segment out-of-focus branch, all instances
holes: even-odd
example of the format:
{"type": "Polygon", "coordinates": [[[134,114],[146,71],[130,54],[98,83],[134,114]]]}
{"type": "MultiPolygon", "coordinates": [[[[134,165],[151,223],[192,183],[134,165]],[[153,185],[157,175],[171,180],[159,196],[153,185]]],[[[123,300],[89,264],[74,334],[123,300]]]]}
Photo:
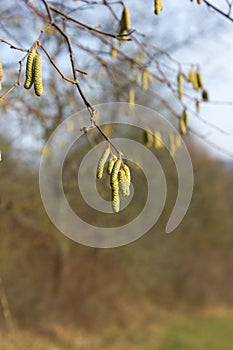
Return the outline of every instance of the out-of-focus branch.
{"type": "Polygon", "coordinates": [[[202,1],[207,5],[207,7],[213,10],[226,18],[232,22],[233,22],[233,18],[231,17],[232,3],[230,2],[228,2],[228,7],[229,5],[228,12],[225,12],[223,11],[219,8],[218,8],[209,1],[205,0],[202,1]]]}

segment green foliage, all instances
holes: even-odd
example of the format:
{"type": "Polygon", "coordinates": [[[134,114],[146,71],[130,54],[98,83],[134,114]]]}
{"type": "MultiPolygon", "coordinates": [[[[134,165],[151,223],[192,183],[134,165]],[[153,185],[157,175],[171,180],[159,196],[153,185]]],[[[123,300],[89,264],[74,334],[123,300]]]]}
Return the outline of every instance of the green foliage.
{"type": "Polygon", "coordinates": [[[201,350],[205,349],[220,350],[227,350],[231,349],[233,342],[233,320],[232,316],[202,316],[200,317],[194,317],[176,322],[173,322],[165,328],[163,336],[162,344],[158,348],[158,350],[201,350]]]}

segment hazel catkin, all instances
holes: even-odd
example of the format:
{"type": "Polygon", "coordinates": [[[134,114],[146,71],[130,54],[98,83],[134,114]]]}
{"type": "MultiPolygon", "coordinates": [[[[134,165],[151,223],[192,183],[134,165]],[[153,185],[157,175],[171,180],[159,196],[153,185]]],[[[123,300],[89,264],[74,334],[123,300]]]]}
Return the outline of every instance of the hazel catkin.
{"type": "Polygon", "coordinates": [[[117,159],[118,158],[114,155],[109,159],[108,164],[107,171],[108,175],[111,175],[114,165],[117,159]]]}
{"type": "Polygon", "coordinates": [[[154,0],[154,12],[157,16],[163,9],[163,5],[162,0],[154,0]]]}
{"type": "Polygon", "coordinates": [[[178,96],[180,100],[182,99],[183,95],[183,76],[181,72],[179,72],[177,77],[178,91],[178,96]]]}
{"type": "Polygon", "coordinates": [[[34,89],[37,96],[42,96],[43,92],[42,74],[42,56],[39,54],[37,54],[34,59],[33,69],[34,85],[34,89]]]}
{"type": "Polygon", "coordinates": [[[26,89],[30,89],[34,81],[34,71],[33,73],[34,68],[33,67],[34,63],[34,59],[36,52],[35,48],[33,48],[29,54],[27,58],[26,67],[26,77],[24,85],[25,90],[26,89]]]}
{"type": "Polygon", "coordinates": [[[99,161],[97,169],[97,175],[96,173],[97,179],[101,179],[102,178],[105,164],[109,156],[110,152],[110,147],[107,147],[103,153],[102,154],[99,161]]]}

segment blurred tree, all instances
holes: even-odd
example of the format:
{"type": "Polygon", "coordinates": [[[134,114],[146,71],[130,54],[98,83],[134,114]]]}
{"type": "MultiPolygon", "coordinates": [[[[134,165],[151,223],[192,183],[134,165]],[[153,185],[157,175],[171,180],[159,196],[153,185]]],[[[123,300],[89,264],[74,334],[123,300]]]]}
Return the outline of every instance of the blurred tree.
{"type": "MultiPolygon", "coordinates": [[[[90,126],[85,128],[85,132],[94,126],[101,132],[95,117],[96,112],[90,99],[94,102],[98,100],[102,75],[105,73],[118,95],[119,100],[128,100],[132,105],[135,101],[135,90],[143,92],[153,97],[161,107],[165,107],[172,117],[178,120],[182,125],[182,111],[199,116],[200,104],[208,101],[208,93],[202,79],[199,65],[194,62],[189,63],[177,61],[169,52],[157,47],[136,28],[137,23],[131,23],[130,18],[131,11],[140,11],[136,5],[132,5],[128,8],[123,1],[90,1],[82,0],[78,2],[70,0],[65,3],[49,2],[44,0],[33,2],[24,0],[19,2],[10,1],[1,11],[1,26],[4,37],[0,38],[3,49],[1,55],[3,66],[1,77],[3,90],[0,99],[3,113],[6,109],[14,109],[23,122],[30,120],[38,134],[47,138],[51,132],[60,122],[65,112],[75,109],[78,101],[73,93],[75,87],[82,101],[90,113],[90,126]],[[43,58],[44,63],[42,76],[46,86],[46,94],[41,101],[35,99],[32,92],[24,92],[16,88],[23,83],[23,71],[35,79],[34,73],[30,72],[31,66],[25,64],[30,56],[32,63],[34,50],[36,56],[43,58]],[[161,89],[167,89],[168,97],[164,98],[160,93],[161,89]],[[15,79],[16,61],[19,61],[19,71],[15,79]],[[32,120],[32,115],[36,116],[39,107],[41,111],[39,117],[32,120]],[[177,99],[176,106],[171,103],[171,97],[177,99]],[[12,54],[9,60],[9,49],[12,54]],[[158,85],[154,89],[154,81],[158,85]],[[44,107],[42,112],[41,103],[44,107]],[[13,79],[17,80],[12,84],[13,79]],[[8,96],[13,93],[13,97],[8,96]]],[[[232,4],[228,0],[224,3],[228,6],[228,10],[225,14],[222,8],[217,8],[209,1],[203,0],[204,4],[230,19],[232,4]]],[[[220,132],[228,134],[228,130],[223,130],[199,117],[200,123],[204,123],[220,132]]],[[[163,8],[162,1],[154,1],[154,10],[157,15],[163,8]]],[[[187,131],[199,137],[206,138],[199,131],[187,125],[187,131]]],[[[109,141],[108,136],[102,133],[102,137],[109,141]]],[[[141,101],[137,92],[136,102],[141,101]]],[[[212,145],[221,150],[221,145],[212,145]]],[[[182,133],[187,132],[183,127],[182,133]]],[[[105,101],[109,98],[105,94],[105,101]]],[[[224,151],[232,156],[231,152],[224,151]]]]}

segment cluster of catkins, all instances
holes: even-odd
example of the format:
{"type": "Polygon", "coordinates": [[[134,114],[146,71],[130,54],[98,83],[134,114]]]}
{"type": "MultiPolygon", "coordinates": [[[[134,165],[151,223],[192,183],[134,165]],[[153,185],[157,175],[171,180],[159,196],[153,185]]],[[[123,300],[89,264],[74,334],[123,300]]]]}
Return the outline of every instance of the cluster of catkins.
{"type": "Polygon", "coordinates": [[[128,166],[124,164],[122,158],[119,158],[115,155],[113,155],[109,158],[111,151],[109,145],[103,153],[100,158],[97,169],[97,179],[101,179],[103,175],[105,165],[108,160],[107,170],[107,174],[110,175],[110,183],[112,191],[112,203],[113,211],[117,214],[120,210],[120,192],[124,197],[128,197],[130,194],[130,187],[131,179],[130,170],[128,166]]]}
{"type": "Polygon", "coordinates": [[[198,92],[198,91],[202,91],[202,98],[204,101],[208,101],[208,92],[204,87],[204,85],[201,73],[199,66],[195,71],[192,69],[190,70],[189,75],[187,75],[184,73],[180,71],[177,76],[178,94],[179,99],[182,99],[183,97],[183,80],[184,78],[187,82],[192,84],[194,90],[198,92]]]}
{"type": "Polygon", "coordinates": [[[43,93],[42,72],[42,57],[41,55],[36,53],[36,49],[34,48],[33,48],[28,55],[26,65],[26,77],[24,85],[24,87],[29,90],[34,83],[34,88],[36,96],[41,96],[43,93]]]}
{"type": "MultiPolygon", "coordinates": [[[[145,143],[146,147],[150,148],[153,147],[158,150],[163,149],[165,146],[162,139],[162,135],[161,135],[160,131],[156,131],[153,133],[150,129],[146,129],[145,132],[145,143]]],[[[169,151],[172,157],[173,156],[174,156],[177,150],[182,147],[181,138],[179,134],[175,133],[169,133],[168,138],[169,136],[169,151]]]]}

